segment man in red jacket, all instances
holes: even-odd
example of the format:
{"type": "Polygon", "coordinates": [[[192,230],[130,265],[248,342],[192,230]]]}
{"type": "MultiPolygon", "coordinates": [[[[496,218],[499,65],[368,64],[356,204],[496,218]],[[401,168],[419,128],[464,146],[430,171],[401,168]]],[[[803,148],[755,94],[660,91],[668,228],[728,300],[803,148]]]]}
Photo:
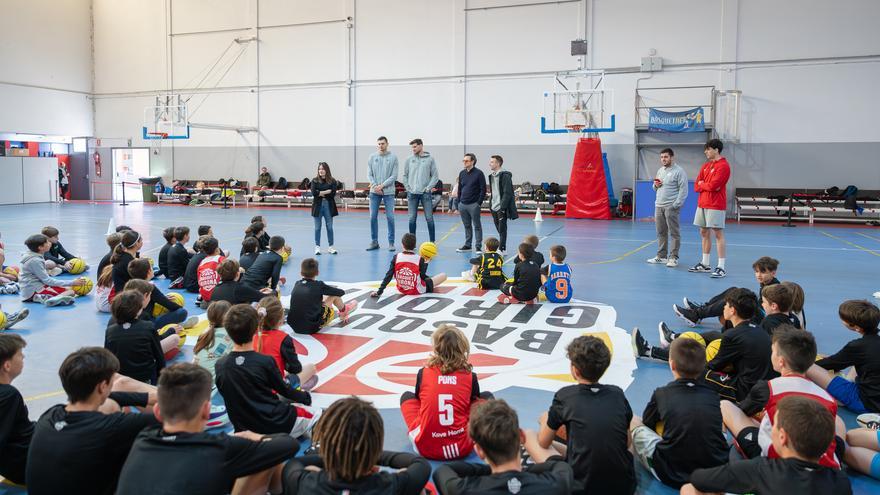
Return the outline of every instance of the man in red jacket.
{"type": "Polygon", "coordinates": [[[704,145],[704,153],[708,160],[702,167],[695,181],[694,191],[699,193],[698,206],[693,224],[699,227],[702,240],[702,261],[690,268],[689,272],[706,273],[711,272],[711,278],[721,278],[726,275],[725,266],[726,247],[724,232],[727,203],[726,192],[726,187],[730,174],[730,167],[728,162],[721,154],[724,145],[719,139],[711,139],[704,145]],[[713,271],[710,265],[710,253],[713,233],[715,238],[718,261],[717,267],[713,271]]]}

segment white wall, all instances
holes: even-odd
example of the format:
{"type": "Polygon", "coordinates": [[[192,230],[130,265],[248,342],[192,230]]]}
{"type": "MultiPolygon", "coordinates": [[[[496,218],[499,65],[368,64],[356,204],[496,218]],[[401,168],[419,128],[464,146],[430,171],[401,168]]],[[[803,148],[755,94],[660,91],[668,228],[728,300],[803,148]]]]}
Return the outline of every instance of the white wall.
{"type": "MultiPolygon", "coordinates": [[[[402,154],[410,138],[421,137],[442,162],[442,179],[452,179],[465,148],[501,152],[521,180],[567,180],[573,144],[567,136],[542,135],[538,131],[542,92],[552,87],[552,72],[577,68],[578,60],[568,55],[570,39],[588,38],[591,67],[607,69],[606,87],[614,89],[618,132],[604,136],[618,189],[632,180],[634,88],[699,85],[744,91],[741,136],[749,172],[741,174],[743,185],[814,186],[838,179],[829,168],[802,161],[807,154],[786,150],[805,144],[880,143],[880,131],[873,123],[880,107],[871,91],[880,77],[880,33],[871,23],[880,16],[880,2],[865,0],[831,3],[819,0],[667,0],[589,0],[540,3],[526,0],[173,0],[146,2],[135,0],[94,0],[95,40],[96,135],[138,138],[144,106],[173,79],[174,88],[186,87],[231,44],[221,67],[244,50],[222,81],[208,80],[217,91],[193,96],[191,111],[205,99],[193,122],[259,127],[259,134],[194,129],[192,139],[164,146],[156,170],[178,178],[217,177],[227,173],[253,181],[261,162],[289,179],[312,175],[316,160],[329,156],[336,175],[347,181],[365,180],[364,161],[378,135],[386,135],[402,154]],[[638,63],[652,48],[664,59],[665,70],[651,75],[638,73],[638,63]],[[234,44],[233,38],[259,35],[259,43],[234,44]],[[762,153],[760,146],[775,146],[773,153],[762,153]],[[776,173],[795,166],[798,173],[776,173]]],[[[863,162],[848,164],[845,150],[840,161],[854,172],[863,162]]],[[[880,188],[880,180],[862,188],[880,188]]]]}
{"type": "Polygon", "coordinates": [[[87,136],[93,133],[91,104],[87,97],[92,91],[91,44],[90,39],[91,23],[90,0],[8,0],[3,2],[4,21],[0,36],[0,106],[0,131],[60,135],[87,136]]]}

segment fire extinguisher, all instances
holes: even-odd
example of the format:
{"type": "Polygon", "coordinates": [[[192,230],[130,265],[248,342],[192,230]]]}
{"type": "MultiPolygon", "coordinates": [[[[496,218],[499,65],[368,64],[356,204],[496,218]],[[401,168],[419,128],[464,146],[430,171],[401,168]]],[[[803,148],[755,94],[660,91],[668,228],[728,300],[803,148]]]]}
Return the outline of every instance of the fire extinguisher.
{"type": "Polygon", "coordinates": [[[100,153],[96,151],[94,154],[95,172],[98,177],[102,176],[101,162],[101,158],[100,153]]]}

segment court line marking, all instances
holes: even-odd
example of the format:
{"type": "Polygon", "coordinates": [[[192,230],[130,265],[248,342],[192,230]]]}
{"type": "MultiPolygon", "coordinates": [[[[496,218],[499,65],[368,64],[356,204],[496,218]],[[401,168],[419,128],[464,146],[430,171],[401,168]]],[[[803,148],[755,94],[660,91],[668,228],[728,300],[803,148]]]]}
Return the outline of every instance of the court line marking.
{"type": "Polygon", "coordinates": [[[24,398],[24,402],[29,402],[53,397],[62,395],[65,393],[64,390],[59,390],[51,392],[36,395],[24,398]]]}
{"type": "Polygon", "coordinates": [[[610,260],[590,262],[588,264],[594,265],[601,264],[606,264],[615,262],[620,261],[631,255],[636,253],[649,246],[657,242],[656,238],[655,240],[649,241],[634,249],[629,251],[618,257],[610,260]]]}
{"type": "Polygon", "coordinates": [[[880,252],[875,251],[864,247],[854,243],[842,238],[836,236],[821,230],[819,230],[820,233],[828,237],[835,239],[852,246],[870,254],[880,257],[880,252]]]}
{"type": "MultiPolygon", "coordinates": [[[[539,238],[539,243],[544,241],[545,240],[549,237],[553,235],[560,230],[563,229],[564,225],[562,225],[557,228],[546,235],[542,237],[539,238]]],[[[504,261],[505,265],[510,263],[515,260],[518,256],[518,253],[516,253],[513,255],[508,259],[504,261]]]]}
{"type": "Polygon", "coordinates": [[[870,235],[858,232],[856,232],[856,234],[878,242],[880,242],[880,238],[874,237],[870,235]]]}
{"type": "Polygon", "coordinates": [[[436,243],[438,245],[446,240],[453,232],[457,230],[458,227],[462,225],[463,224],[457,223],[450,228],[436,243]]]}

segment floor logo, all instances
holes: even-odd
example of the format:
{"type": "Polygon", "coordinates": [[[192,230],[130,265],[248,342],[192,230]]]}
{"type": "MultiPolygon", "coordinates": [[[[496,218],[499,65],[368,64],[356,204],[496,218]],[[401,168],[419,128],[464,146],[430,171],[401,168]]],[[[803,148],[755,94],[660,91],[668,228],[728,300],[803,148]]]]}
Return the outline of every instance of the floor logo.
{"type": "Polygon", "coordinates": [[[339,323],[311,336],[295,335],[296,347],[303,361],[316,363],[321,381],[313,393],[314,405],[327,406],[338,398],[354,394],[371,401],[381,408],[398,408],[400,393],[413,389],[416,374],[430,351],[430,336],[434,328],[443,323],[452,323],[461,328],[471,341],[471,362],[479,376],[482,389],[497,391],[512,386],[554,391],[571,381],[565,347],[576,335],[589,334],[602,338],[613,351],[612,364],[601,381],[625,388],[631,383],[636,364],[631,352],[628,333],[616,326],[616,311],[609,305],[575,300],[568,304],[503,305],[497,302],[493,294],[474,288],[473,284],[454,280],[436,288],[438,292],[419,296],[401,296],[393,287],[380,299],[370,299],[369,294],[378,285],[374,282],[333,284],[348,291],[344,299],[360,301],[359,307],[346,325],[339,323]]]}

